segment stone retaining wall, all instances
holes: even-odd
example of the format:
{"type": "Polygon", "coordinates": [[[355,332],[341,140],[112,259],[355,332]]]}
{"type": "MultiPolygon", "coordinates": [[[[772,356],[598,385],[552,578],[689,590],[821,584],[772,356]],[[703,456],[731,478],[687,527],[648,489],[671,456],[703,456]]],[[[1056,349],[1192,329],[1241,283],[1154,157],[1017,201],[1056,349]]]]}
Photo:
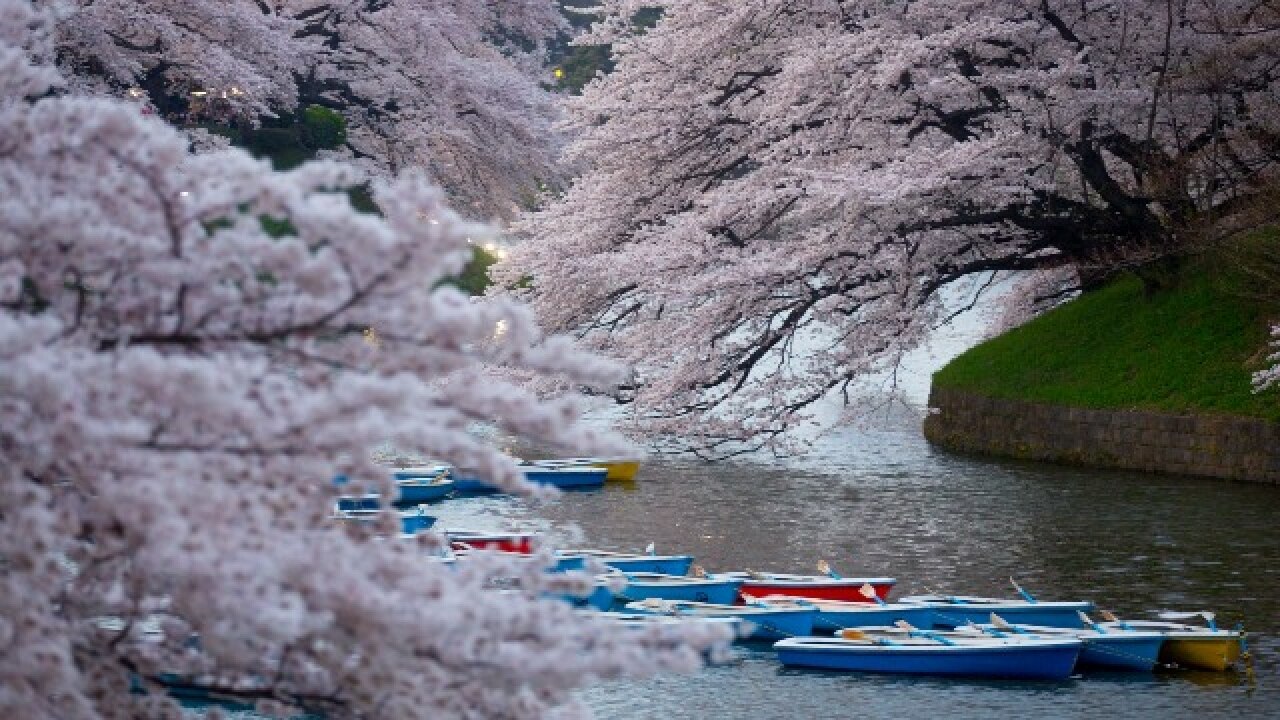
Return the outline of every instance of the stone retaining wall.
{"type": "Polygon", "coordinates": [[[933,443],[958,451],[1071,464],[1280,484],[1280,424],[1260,419],[1209,415],[1173,415],[1142,411],[1085,409],[987,397],[958,390],[934,388],[929,398],[930,412],[924,423],[925,436],[933,443]]]}

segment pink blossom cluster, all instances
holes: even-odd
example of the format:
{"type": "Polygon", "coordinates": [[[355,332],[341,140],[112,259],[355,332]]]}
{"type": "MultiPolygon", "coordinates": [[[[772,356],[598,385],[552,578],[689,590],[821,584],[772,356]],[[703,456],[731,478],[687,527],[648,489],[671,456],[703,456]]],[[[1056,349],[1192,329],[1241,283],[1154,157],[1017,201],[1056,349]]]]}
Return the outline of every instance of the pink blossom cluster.
{"type": "Polygon", "coordinates": [[[1280,127],[1280,18],[1274,4],[1242,0],[1092,2],[1057,0],[926,0],[909,2],[756,0],[669,2],[605,0],[605,17],[582,42],[612,42],[617,68],[590,83],[572,105],[570,158],[580,175],[569,190],[519,224],[525,240],[504,263],[503,281],[531,299],[547,327],[580,333],[594,348],[637,364],[635,400],[641,429],[688,439],[707,452],[770,444],[813,421],[812,406],[827,398],[847,398],[861,377],[890,370],[948,317],[943,290],[961,280],[1032,271],[1042,273],[1020,292],[1059,298],[1068,286],[1045,287],[1044,280],[1097,282],[1099,271],[1186,251],[1256,203],[1260,189],[1276,181],[1280,127]],[[631,19],[641,6],[661,6],[657,26],[638,30],[631,19]]]}
{"type": "Polygon", "coordinates": [[[584,576],[549,577],[533,565],[488,558],[453,571],[426,556],[438,539],[388,540],[394,517],[366,529],[332,521],[335,473],[389,493],[389,474],[369,461],[371,449],[387,442],[454,463],[514,491],[530,490],[511,460],[467,430],[479,421],[528,440],[588,450],[616,449],[618,441],[579,422],[575,397],[567,392],[541,399],[501,379],[495,368],[562,379],[574,386],[606,387],[620,377],[618,368],[541,332],[528,309],[511,300],[475,301],[440,282],[463,267],[471,240],[491,231],[463,221],[445,204],[443,191],[415,172],[372,183],[379,215],[353,210],[345,190],[365,180],[351,165],[319,161],[282,173],[234,148],[191,154],[186,136],[132,103],[74,91],[54,67],[54,31],[60,21],[27,0],[0,1],[0,490],[0,718],[173,718],[180,712],[164,691],[174,681],[281,713],[308,710],[330,717],[539,717],[584,715],[571,691],[595,679],[697,667],[703,649],[726,639],[713,630],[622,632],[545,595],[588,590],[584,576]],[[494,578],[515,578],[515,590],[495,590],[494,578]]]}
{"type": "Polygon", "coordinates": [[[251,120],[296,110],[298,104],[319,103],[341,109],[350,127],[344,156],[383,176],[420,167],[445,188],[468,217],[508,217],[539,182],[555,177],[554,158],[558,137],[551,127],[555,111],[551,95],[538,84],[546,79],[545,42],[564,26],[556,4],[550,0],[454,0],[446,2],[339,0],[37,0],[67,15],[56,31],[57,54],[78,88],[116,95],[144,95],[158,89],[182,97],[194,92],[251,120]]]}

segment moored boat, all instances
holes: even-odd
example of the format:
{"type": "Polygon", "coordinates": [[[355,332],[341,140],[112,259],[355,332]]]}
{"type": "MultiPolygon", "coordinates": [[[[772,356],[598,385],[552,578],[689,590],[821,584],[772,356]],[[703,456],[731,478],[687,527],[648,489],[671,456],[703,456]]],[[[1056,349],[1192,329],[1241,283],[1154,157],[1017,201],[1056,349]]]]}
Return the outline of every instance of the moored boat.
{"type": "Polygon", "coordinates": [[[746,640],[778,640],[791,637],[811,636],[814,628],[813,621],[818,611],[811,607],[783,607],[728,605],[696,602],[650,599],[643,601],[628,603],[624,609],[629,612],[665,615],[677,617],[736,618],[744,622],[743,629],[746,640]]]}
{"type": "Polygon", "coordinates": [[[563,489],[574,488],[601,487],[605,482],[608,472],[605,468],[589,466],[542,467],[531,465],[522,465],[521,469],[527,481],[531,483],[548,485],[563,489]]]}
{"type": "Polygon", "coordinates": [[[933,624],[935,628],[952,628],[970,624],[980,624],[988,622],[991,613],[996,613],[1009,622],[1019,624],[1069,628],[1083,628],[1080,613],[1089,613],[1095,608],[1090,601],[1036,601],[968,596],[930,595],[918,595],[901,598],[901,602],[928,605],[933,613],[933,624]]]}
{"type": "MultiPolygon", "coordinates": [[[[549,572],[557,573],[561,572],[582,571],[585,566],[585,560],[582,556],[557,553],[550,558],[550,563],[543,563],[543,567],[549,572]]],[[[491,550],[487,548],[483,550],[469,549],[455,549],[450,552],[459,560],[465,560],[476,552],[488,551],[510,556],[522,562],[544,562],[543,556],[522,553],[510,552],[495,549],[491,550]]]]}
{"type": "Polygon", "coordinates": [[[446,477],[451,470],[451,466],[444,464],[437,464],[433,465],[396,468],[392,468],[392,474],[394,479],[399,480],[410,480],[429,479],[446,477]]]}
{"type": "Polygon", "coordinates": [[[446,535],[451,545],[455,550],[478,549],[492,549],[510,553],[528,554],[532,553],[541,536],[537,533],[521,532],[490,532],[463,530],[447,530],[446,535]]]}
{"type": "Polygon", "coordinates": [[[606,480],[629,481],[634,480],[638,473],[640,462],[634,459],[606,458],[566,458],[529,461],[529,464],[544,467],[604,467],[607,472],[606,480]]]}
{"type": "Polygon", "coordinates": [[[863,595],[862,587],[869,585],[874,589],[874,596],[886,600],[897,580],[889,577],[834,577],[827,575],[802,575],[745,571],[739,572],[717,573],[709,577],[740,581],[742,594],[757,597],[776,595],[848,602],[872,603],[875,599],[863,595]]]}
{"type": "Polygon", "coordinates": [[[445,498],[454,491],[455,483],[443,477],[415,479],[396,479],[397,493],[396,505],[410,504],[414,505],[438,501],[445,498]]]}
{"type": "Polygon", "coordinates": [[[1163,634],[1157,632],[1120,628],[1105,628],[1082,617],[1085,628],[1067,628],[1008,623],[998,615],[992,614],[992,623],[961,627],[960,632],[969,628],[996,636],[1013,634],[1024,636],[1077,638],[1084,644],[1078,662],[1078,666],[1117,670],[1151,672],[1157,663],[1165,638],[1163,634]]]}
{"type": "MultiPolygon", "coordinates": [[[[576,489],[600,487],[604,485],[608,472],[606,468],[591,466],[568,466],[546,467],[530,464],[521,464],[520,469],[527,481],[535,484],[548,485],[563,489],[576,489]]],[[[455,474],[453,478],[454,486],[458,492],[471,494],[497,492],[498,488],[477,477],[455,474]]]]}
{"type": "Polygon", "coordinates": [[[1082,647],[1080,640],[1013,636],[1000,638],[964,633],[921,631],[905,632],[896,628],[862,628],[843,631],[840,636],[828,638],[813,637],[782,640],[774,645],[779,661],[785,665],[861,672],[1047,680],[1062,680],[1070,676],[1082,647]]]}
{"type": "Polygon", "coordinates": [[[736,618],[726,617],[697,617],[673,616],[643,613],[630,613],[608,611],[598,613],[597,616],[630,628],[641,628],[658,626],[677,627],[689,623],[704,623],[729,627],[737,636],[742,626],[742,621],[736,618]]]}
{"type": "Polygon", "coordinates": [[[890,626],[902,620],[916,627],[932,628],[932,612],[928,605],[897,602],[881,604],[824,600],[781,595],[770,595],[762,598],[746,597],[748,603],[759,602],[771,607],[810,607],[817,611],[814,620],[814,630],[828,632],[850,627],[869,627],[890,626]]]}
{"type": "Polygon", "coordinates": [[[621,571],[630,573],[647,572],[671,575],[685,575],[689,571],[694,558],[689,555],[657,555],[585,549],[566,550],[567,554],[579,555],[596,559],[608,566],[621,571]]]}
{"type": "Polygon", "coordinates": [[[625,603],[654,598],[666,600],[679,600],[728,605],[733,604],[737,597],[741,582],[731,579],[718,579],[711,577],[693,577],[642,572],[638,573],[624,573],[627,585],[621,591],[615,594],[615,603],[625,603]]]}
{"type": "MultiPolygon", "coordinates": [[[[401,523],[401,533],[405,535],[412,535],[431,528],[437,520],[434,516],[427,514],[424,507],[420,506],[415,508],[398,512],[401,523]]],[[[372,522],[383,511],[376,505],[371,508],[364,508],[358,507],[347,509],[342,509],[340,504],[335,510],[334,517],[341,520],[367,523],[372,522]]]]}
{"type": "MultiPolygon", "coordinates": [[[[1218,628],[1211,621],[1208,627],[1184,624],[1170,621],[1117,620],[1097,624],[1106,631],[1139,631],[1159,633],[1165,638],[1159,656],[1159,662],[1183,668],[1222,672],[1235,665],[1241,657],[1242,634],[1238,631],[1218,628]]],[[[1209,619],[1213,614],[1206,614],[1209,619]]]]}

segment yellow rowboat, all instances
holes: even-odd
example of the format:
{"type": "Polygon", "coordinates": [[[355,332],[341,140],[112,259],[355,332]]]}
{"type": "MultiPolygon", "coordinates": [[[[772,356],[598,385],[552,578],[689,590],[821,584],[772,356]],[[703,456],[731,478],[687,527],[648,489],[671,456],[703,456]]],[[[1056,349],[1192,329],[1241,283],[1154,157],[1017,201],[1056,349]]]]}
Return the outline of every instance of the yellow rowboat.
{"type": "Polygon", "coordinates": [[[1166,638],[1158,656],[1161,663],[1183,668],[1221,672],[1233,667],[1241,657],[1241,632],[1172,622],[1134,620],[1099,623],[1099,627],[1159,632],[1166,638]]]}
{"type": "Polygon", "coordinates": [[[630,459],[574,458],[531,461],[530,464],[545,467],[604,467],[607,471],[606,480],[633,481],[637,476],[640,464],[638,460],[630,459]]]}

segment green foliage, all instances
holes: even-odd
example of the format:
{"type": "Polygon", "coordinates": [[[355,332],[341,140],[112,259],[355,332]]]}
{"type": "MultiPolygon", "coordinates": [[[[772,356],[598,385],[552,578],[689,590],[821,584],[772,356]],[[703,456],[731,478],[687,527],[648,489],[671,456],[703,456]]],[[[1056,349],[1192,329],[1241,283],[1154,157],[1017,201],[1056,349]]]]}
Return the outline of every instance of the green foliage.
{"type": "MultiPolygon", "coordinates": [[[[1265,300],[1246,291],[1251,284],[1248,277],[1235,270],[1218,255],[1187,264],[1174,286],[1148,294],[1137,276],[1127,275],[964,353],[934,375],[934,386],[967,390],[990,396],[1092,408],[1128,408],[1170,412],[1214,413],[1280,419],[1280,389],[1253,395],[1249,375],[1260,366],[1267,340],[1267,322],[1277,320],[1275,298],[1265,300]]],[[[1279,242],[1273,232],[1270,242],[1279,242]]]]}
{"type": "Polygon", "coordinates": [[[481,295],[486,291],[490,284],[488,268],[498,261],[496,257],[478,246],[473,246],[471,260],[458,277],[451,280],[451,284],[472,295],[481,295]]]}
{"type": "Polygon", "coordinates": [[[293,236],[297,234],[296,228],[288,218],[278,218],[268,215],[260,215],[258,219],[264,232],[271,237],[276,238],[287,236],[293,236]]]}
{"type": "Polygon", "coordinates": [[[278,118],[266,119],[261,127],[209,124],[202,126],[211,132],[227,137],[233,145],[244,147],[257,157],[269,159],[276,170],[292,169],[315,157],[317,150],[339,147],[347,141],[345,121],[337,111],[311,104],[298,115],[282,114],[278,118]]]}
{"type": "Polygon", "coordinates": [[[608,73],[613,69],[610,46],[569,46],[557,66],[561,74],[557,78],[557,88],[575,95],[581,94],[583,87],[601,71],[608,73]]]}
{"type": "Polygon", "coordinates": [[[345,120],[337,111],[317,105],[311,105],[304,109],[298,125],[300,139],[303,145],[313,150],[337,148],[345,144],[347,137],[345,120]]]}

